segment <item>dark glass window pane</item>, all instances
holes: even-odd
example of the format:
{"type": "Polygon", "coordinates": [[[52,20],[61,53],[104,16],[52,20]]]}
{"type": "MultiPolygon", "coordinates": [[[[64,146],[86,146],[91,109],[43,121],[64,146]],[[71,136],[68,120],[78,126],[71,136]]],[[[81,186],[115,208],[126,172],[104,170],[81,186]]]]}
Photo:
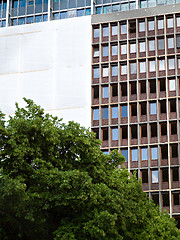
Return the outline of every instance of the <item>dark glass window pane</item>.
{"type": "Polygon", "coordinates": [[[34,18],[32,17],[27,17],[27,24],[33,23],[34,22],[34,18]]]}
{"type": "Polygon", "coordinates": [[[26,1],[24,0],[20,0],[19,3],[19,7],[25,7],[26,1]]]}
{"type": "Polygon", "coordinates": [[[37,23],[38,22],[42,22],[42,16],[41,15],[39,16],[35,16],[35,22],[37,23]]]}
{"type": "Polygon", "coordinates": [[[91,6],[91,0],[86,0],[86,6],[91,6]]]}
{"type": "Polygon", "coordinates": [[[17,8],[18,4],[18,1],[16,0],[14,1],[13,2],[12,7],[15,8],[17,8]]]}
{"type": "Polygon", "coordinates": [[[86,10],[86,15],[91,15],[91,9],[89,8],[87,9],[86,10]]]}
{"type": "Polygon", "coordinates": [[[25,24],[25,18],[19,18],[19,25],[25,24]]]}
{"type": "Polygon", "coordinates": [[[77,7],[84,7],[85,5],[85,0],[77,0],[77,7]]]}
{"type": "Polygon", "coordinates": [[[85,9],[80,9],[82,10],[77,10],[77,15],[78,17],[83,16],[85,16],[85,9]]]}
{"type": "MultiPolygon", "coordinates": [[[[60,0],[60,8],[61,10],[66,9],[67,9],[67,0],[60,0]]],[[[67,13],[66,14],[67,16],[67,13]]],[[[65,18],[66,18],[66,17],[65,16],[65,18]]]]}
{"type": "Polygon", "coordinates": [[[76,8],[76,1],[74,0],[69,0],[69,8],[76,8]]]}
{"type": "Polygon", "coordinates": [[[67,12],[61,12],[60,15],[60,19],[64,19],[67,18],[67,12]]]}
{"type": "Polygon", "coordinates": [[[14,26],[17,25],[17,19],[13,19],[12,22],[13,27],[14,26]]]}
{"type": "Polygon", "coordinates": [[[36,0],[36,4],[42,4],[42,0],[36,0]]]}

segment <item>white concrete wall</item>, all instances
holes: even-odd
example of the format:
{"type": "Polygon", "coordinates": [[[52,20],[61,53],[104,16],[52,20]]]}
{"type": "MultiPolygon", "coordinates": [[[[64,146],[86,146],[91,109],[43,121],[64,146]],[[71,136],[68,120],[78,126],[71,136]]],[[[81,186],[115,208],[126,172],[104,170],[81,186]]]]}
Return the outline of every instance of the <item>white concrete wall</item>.
{"type": "Polygon", "coordinates": [[[91,16],[77,18],[18,26],[0,29],[0,109],[7,114],[13,114],[15,107],[15,102],[19,102],[21,107],[23,104],[22,98],[25,97],[33,100],[44,108],[48,112],[61,118],[65,121],[73,120],[86,127],[90,127],[91,121],[91,16]]]}

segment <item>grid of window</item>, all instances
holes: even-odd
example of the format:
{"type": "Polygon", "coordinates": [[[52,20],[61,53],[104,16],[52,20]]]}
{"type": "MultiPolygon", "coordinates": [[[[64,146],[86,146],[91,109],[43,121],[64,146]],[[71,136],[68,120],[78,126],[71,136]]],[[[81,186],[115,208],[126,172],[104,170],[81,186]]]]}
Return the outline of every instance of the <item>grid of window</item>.
{"type": "MultiPolygon", "coordinates": [[[[178,44],[180,33],[180,15],[173,14],[143,18],[123,20],[115,22],[96,24],[93,25],[93,37],[95,34],[96,29],[102,29],[98,31],[98,38],[93,38],[92,49],[99,47],[99,57],[92,57],[92,71],[98,68],[100,73],[99,78],[92,78],[92,89],[98,86],[100,94],[98,100],[92,97],[92,108],[99,108],[99,119],[97,124],[92,118],[92,130],[99,133],[99,137],[102,141],[101,149],[109,152],[115,148],[125,157],[126,161],[124,165],[131,171],[137,168],[138,176],[142,178],[142,185],[144,190],[148,191],[152,199],[170,211],[166,190],[169,195],[169,182],[171,181],[172,189],[176,189],[179,178],[180,144],[180,55],[180,49],[178,44]],[[109,47],[108,57],[103,57],[103,46],[109,47]],[[108,108],[108,117],[104,119],[102,113],[103,108],[108,108]],[[106,98],[103,97],[104,88],[108,88],[108,94],[106,98]],[[103,36],[103,28],[108,29],[106,36],[103,36]],[[103,70],[105,67],[109,73],[104,76],[103,70]],[[116,45],[115,54],[112,54],[112,47],[116,45]],[[160,194],[161,189],[165,190],[164,194],[160,194]],[[112,28],[117,30],[112,34],[112,28]],[[168,169],[170,163],[170,174],[168,169]]],[[[178,203],[178,196],[173,194],[172,198],[178,203]]]]}

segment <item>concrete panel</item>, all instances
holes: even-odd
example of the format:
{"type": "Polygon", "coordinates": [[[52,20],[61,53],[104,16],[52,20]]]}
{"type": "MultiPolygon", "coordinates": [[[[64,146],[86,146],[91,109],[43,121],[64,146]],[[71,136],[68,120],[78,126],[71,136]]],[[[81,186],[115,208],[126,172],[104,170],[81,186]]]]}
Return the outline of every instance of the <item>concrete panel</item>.
{"type": "Polygon", "coordinates": [[[38,104],[42,106],[46,111],[63,118],[65,122],[72,120],[76,121],[86,127],[90,127],[91,121],[91,16],[85,16],[85,17],[69,19],[11,27],[0,29],[0,109],[7,114],[13,114],[15,101],[20,103],[20,107],[24,105],[22,99],[24,97],[32,99],[38,104]]]}

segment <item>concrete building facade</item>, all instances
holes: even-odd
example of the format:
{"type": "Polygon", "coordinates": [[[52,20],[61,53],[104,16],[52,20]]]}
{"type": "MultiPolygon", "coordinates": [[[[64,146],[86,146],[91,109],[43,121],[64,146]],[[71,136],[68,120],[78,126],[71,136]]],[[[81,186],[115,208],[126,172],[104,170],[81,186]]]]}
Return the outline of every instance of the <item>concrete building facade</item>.
{"type": "Polygon", "coordinates": [[[65,122],[73,120],[86,127],[90,127],[102,141],[101,150],[107,154],[115,148],[125,156],[126,160],[124,164],[130,172],[137,171],[137,177],[142,179],[143,190],[161,207],[165,209],[180,222],[180,84],[180,0],[127,0],[121,1],[111,0],[3,0],[0,3],[0,103],[0,109],[8,115],[13,114],[15,109],[14,103],[18,102],[22,106],[24,97],[32,99],[43,107],[45,111],[64,119],[65,122]]]}
{"type": "Polygon", "coordinates": [[[142,184],[143,190],[147,192],[150,198],[161,207],[165,209],[178,220],[180,212],[180,184],[179,180],[180,148],[180,37],[180,5],[166,6],[146,9],[146,11],[139,9],[130,12],[114,13],[93,16],[92,21],[93,34],[92,43],[92,129],[96,134],[98,138],[102,140],[101,150],[107,154],[113,149],[117,149],[125,156],[126,160],[124,164],[130,172],[137,171],[137,177],[142,179],[142,184]]]}

